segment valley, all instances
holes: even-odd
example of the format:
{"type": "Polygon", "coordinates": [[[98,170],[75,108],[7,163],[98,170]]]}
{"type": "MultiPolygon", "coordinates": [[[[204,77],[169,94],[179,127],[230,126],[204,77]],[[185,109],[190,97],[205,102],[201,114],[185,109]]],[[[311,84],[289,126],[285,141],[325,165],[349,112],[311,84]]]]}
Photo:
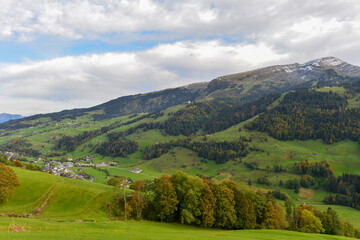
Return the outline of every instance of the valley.
{"type": "MultiPolygon", "coordinates": [[[[360,67],[353,66],[338,59],[329,57],[302,64],[275,66],[244,73],[220,77],[207,84],[203,83],[151,93],[120,98],[88,109],[79,109],[33,116],[0,124],[0,150],[13,161],[17,160],[26,165],[12,168],[18,176],[21,186],[15,190],[14,197],[0,207],[0,225],[4,239],[11,236],[21,237],[25,234],[36,239],[49,238],[60,239],[59,228],[64,230],[65,235],[76,229],[79,238],[85,236],[97,238],[100,231],[106,233],[103,238],[132,235],[129,239],[142,239],[134,233],[145,226],[154,235],[153,239],[166,238],[165,234],[178,234],[186,227],[188,239],[211,239],[220,236],[231,239],[246,239],[257,234],[258,239],[273,239],[286,236],[301,239],[307,237],[303,233],[262,230],[229,231],[195,228],[178,224],[173,225],[143,221],[109,221],[108,205],[116,194],[108,180],[126,177],[130,184],[140,180],[157,180],[164,174],[173,175],[178,171],[220,184],[227,181],[234,181],[242,190],[254,192],[281,191],[297,206],[311,206],[324,212],[330,207],[336,211],[339,217],[359,229],[360,218],[359,207],[349,189],[332,193],[350,198],[352,203],[334,205],[325,201],[328,193],[330,178],[339,178],[345,174],[360,175],[360,84],[360,67]],[[13,233],[6,236],[8,217],[14,224],[33,229],[30,233],[13,233]],[[45,172],[25,170],[27,163],[42,168],[45,172]],[[304,177],[314,179],[306,187],[304,177]],[[298,182],[295,188],[288,186],[292,181],[298,182]]],[[[334,239],[326,235],[313,235],[320,239],[334,239]]],[[[133,189],[128,188],[124,193],[133,194],[133,189]]],[[[277,199],[278,203],[285,203],[284,199],[277,199]]]]}

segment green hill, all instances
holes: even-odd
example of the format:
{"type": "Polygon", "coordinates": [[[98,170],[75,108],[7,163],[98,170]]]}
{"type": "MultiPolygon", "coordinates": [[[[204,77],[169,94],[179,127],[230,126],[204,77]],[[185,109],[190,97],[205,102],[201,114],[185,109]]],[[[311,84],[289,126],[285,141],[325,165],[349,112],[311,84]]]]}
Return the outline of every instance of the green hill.
{"type": "Polygon", "coordinates": [[[10,199],[8,203],[0,207],[0,212],[4,214],[27,216],[34,218],[44,218],[60,220],[67,220],[84,219],[88,220],[101,219],[107,219],[108,217],[105,209],[103,209],[105,204],[111,196],[111,187],[106,185],[82,181],[56,176],[46,173],[32,171],[16,168],[14,168],[21,185],[15,192],[14,197],[10,199]],[[40,208],[39,215],[31,213],[40,208]]]}

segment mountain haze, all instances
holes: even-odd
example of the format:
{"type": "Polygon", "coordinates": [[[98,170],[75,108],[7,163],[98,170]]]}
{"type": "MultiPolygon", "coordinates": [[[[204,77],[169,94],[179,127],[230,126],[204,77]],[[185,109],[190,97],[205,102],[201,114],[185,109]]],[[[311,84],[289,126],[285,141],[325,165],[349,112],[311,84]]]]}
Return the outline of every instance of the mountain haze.
{"type": "Polygon", "coordinates": [[[10,120],[22,118],[24,116],[14,114],[0,113],[0,123],[2,123],[6,122],[10,120]]]}

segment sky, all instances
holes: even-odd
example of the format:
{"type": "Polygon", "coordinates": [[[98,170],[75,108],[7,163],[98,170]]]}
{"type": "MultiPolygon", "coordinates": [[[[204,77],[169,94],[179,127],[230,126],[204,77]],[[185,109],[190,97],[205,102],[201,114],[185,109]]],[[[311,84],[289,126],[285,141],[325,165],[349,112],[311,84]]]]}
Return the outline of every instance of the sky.
{"type": "Polygon", "coordinates": [[[121,96],[148,92],[185,85],[196,82],[210,81],[219,76],[241,72],[271,65],[294,63],[301,63],[321,57],[334,56],[354,65],[360,65],[360,0],[354,0],[223,0],[181,0],[0,0],[0,112],[27,115],[52,112],[68,109],[93,106],[121,96]]]}

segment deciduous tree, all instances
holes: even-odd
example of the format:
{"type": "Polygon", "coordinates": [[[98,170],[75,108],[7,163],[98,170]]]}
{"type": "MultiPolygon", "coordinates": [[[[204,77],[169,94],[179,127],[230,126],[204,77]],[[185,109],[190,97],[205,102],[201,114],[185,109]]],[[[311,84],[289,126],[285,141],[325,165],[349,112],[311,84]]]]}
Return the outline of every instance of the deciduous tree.
{"type": "Polygon", "coordinates": [[[0,163],[0,204],[6,203],[8,199],[12,197],[16,188],[20,186],[20,184],[15,173],[10,167],[6,167],[3,163],[0,163]]]}

